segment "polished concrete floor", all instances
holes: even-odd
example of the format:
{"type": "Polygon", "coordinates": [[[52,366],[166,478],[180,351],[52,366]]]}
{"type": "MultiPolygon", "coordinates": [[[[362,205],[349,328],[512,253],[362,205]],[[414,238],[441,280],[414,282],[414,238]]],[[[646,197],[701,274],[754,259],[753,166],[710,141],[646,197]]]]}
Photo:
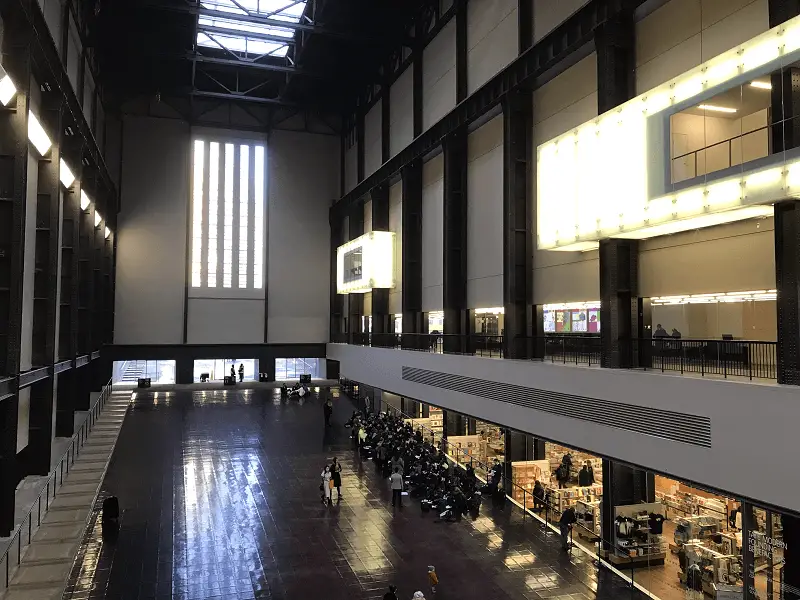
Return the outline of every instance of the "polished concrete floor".
{"type": "Polygon", "coordinates": [[[69,580],[64,599],[207,599],[356,600],[382,598],[389,584],[397,584],[399,599],[406,600],[419,588],[430,599],[426,565],[435,565],[440,579],[438,599],[540,599],[575,600],[639,598],[643,597],[606,570],[598,572],[590,558],[576,549],[571,556],[559,552],[556,535],[543,533],[541,525],[512,506],[495,514],[486,502],[478,520],[437,524],[410,499],[402,510],[390,507],[388,488],[369,461],[362,462],[352,450],[344,423],[353,408],[345,397],[335,399],[334,427],[325,429],[320,398],[286,401],[268,391],[234,391],[137,393],[118,440],[97,504],[107,495],[118,495],[122,512],[118,530],[103,525],[99,511],[94,511],[69,580]],[[318,487],[321,468],[335,455],[343,462],[343,500],[326,509],[320,502],[318,487]]]}

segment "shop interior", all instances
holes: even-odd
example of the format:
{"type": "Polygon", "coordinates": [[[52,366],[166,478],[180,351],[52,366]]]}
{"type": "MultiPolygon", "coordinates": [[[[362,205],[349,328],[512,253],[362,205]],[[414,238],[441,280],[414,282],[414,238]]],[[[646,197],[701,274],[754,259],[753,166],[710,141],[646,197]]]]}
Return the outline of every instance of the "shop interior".
{"type": "Polygon", "coordinates": [[[447,451],[450,457],[462,464],[472,463],[478,475],[485,478],[489,468],[493,465],[495,460],[505,465],[505,436],[503,428],[491,423],[469,417],[465,417],[457,422],[463,424],[455,434],[451,430],[451,423],[448,423],[448,444],[447,451]]]}
{"type": "Polygon", "coordinates": [[[230,376],[232,367],[238,382],[240,365],[244,365],[244,381],[258,381],[258,360],[254,359],[200,359],[194,361],[193,372],[193,382],[200,383],[207,381],[223,381],[226,376],[230,376]]]}
{"type": "Polygon", "coordinates": [[[130,360],[126,361],[113,361],[112,382],[115,385],[126,386],[136,386],[139,378],[151,378],[151,384],[174,384],[176,381],[176,360],[130,360]]]}

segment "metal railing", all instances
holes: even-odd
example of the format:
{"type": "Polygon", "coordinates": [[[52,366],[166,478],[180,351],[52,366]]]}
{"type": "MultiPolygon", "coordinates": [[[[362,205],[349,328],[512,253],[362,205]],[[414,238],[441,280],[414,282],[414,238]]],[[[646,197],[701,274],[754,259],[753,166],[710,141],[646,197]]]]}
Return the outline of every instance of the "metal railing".
{"type": "MultiPolygon", "coordinates": [[[[733,159],[733,142],[737,140],[741,140],[765,130],[769,133],[771,126],[764,126],[684,154],[672,158],[672,183],[676,183],[725,169],[734,166],[733,159]],[[727,144],[727,164],[720,166],[709,168],[709,152],[716,148],[727,144]],[[676,176],[676,161],[683,160],[685,166],[693,164],[693,172],[684,177],[680,177],[676,176]],[[698,174],[698,153],[704,153],[705,165],[705,169],[703,173],[698,174]]],[[[740,158],[740,164],[757,158],[761,158],[769,155],[769,134],[764,142],[764,152],[759,156],[749,158],[745,162],[743,154],[740,158]]]]}
{"type": "Polygon", "coordinates": [[[684,373],[696,373],[702,375],[720,375],[726,378],[730,376],[777,380],[777,343],[764,341],[683,339],[655,338],[633,341],[633,353],[637,355],[641,367],[645,369],[684,373]]]}
{"type": "Polygon", "coordinates": [[[25,517],[10,538],[8,545],[0,559],[0,564],[4,564],[4,589],[8,588],[12,571],[13,550],[16,549],[16,557],[15,568],[20,565],[23,551],[30,545],[33,535],[41,524],[43,516],[47,511],[52,500],[56,498],[57,490],[63,486],[64,480],[86,442],[88,435],[93,429],[112,391],[112,383],[110,379],[102,389],[99,396],[90,408],[84,421],[77,432],[73,435],[69,446],[47,478],[45,485],[25,517]],[[24,532],[27,528],[27,543],[23,545],[24,532]],[[35,512],[37,525],[33,526],[35,512]]]}
{"type": "MultiPolygon", "coordinates": [[[[777,380],[777,343],[768,341],[654,338],[620,341],[616,350],[621,356],[618,362],[627,368],[728,377],[745,377],[749,379],[777,380]]],[[[437,353],[472,355],[499,358],[506,356],[553,363],[583,365],[600,365],[603,354],[600,335],[549,335],[537,337],[517,337],[512,340],[505,340],[512,348],[505,348],[503,336],[429,334],[341,334],[334,337],[334,342],[437,353]]]]}

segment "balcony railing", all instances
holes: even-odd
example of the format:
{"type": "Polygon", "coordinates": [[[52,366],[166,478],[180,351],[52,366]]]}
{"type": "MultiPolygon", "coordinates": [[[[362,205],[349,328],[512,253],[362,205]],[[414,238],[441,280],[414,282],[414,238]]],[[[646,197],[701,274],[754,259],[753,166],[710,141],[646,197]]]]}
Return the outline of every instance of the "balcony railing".
{"type": "MultiPolygon", "coordinates": [[[[619,344],[620,363],[635,369],[717,376],[777,380],[777,350],[775,342],[760,341],[653,338],[633,340],[619,344]]],[[[334,342],[437,353],[456,354],[503,358],[506,351],[503,336],[436,334],[365,334],[340,334],[334,337],[334,342]]],[[[544,362],[593,366],[603,362],[600,336],[560,335],[549,335],[541,337],[518,337],[513,340],[513,356],[544,362]]]]}
{"type": "Polygon", "coordinates": [[[676,183],[718,171],[769,155],[769,134],[770,126],[764,126],[672,158],[672,183],[676,183]],[[738,149],[734,149],[734,143],[738,144],[738,149]]]}

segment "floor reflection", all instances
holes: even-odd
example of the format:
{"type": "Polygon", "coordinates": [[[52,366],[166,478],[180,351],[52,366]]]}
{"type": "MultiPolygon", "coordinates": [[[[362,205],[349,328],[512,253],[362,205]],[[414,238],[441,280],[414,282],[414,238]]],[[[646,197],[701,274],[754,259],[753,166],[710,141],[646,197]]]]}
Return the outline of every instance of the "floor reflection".
{"type": "Polygon", "coordinates": [[[441,580],[439,599],[538,599],[579,600],[641,597],[617,578],[596,570],[590,558],[576,552],[570,557],[559,553],[557,537],[511,508],[494,515],[487,504],[478,520],[435,524],[431,515],[423,515],[414,501],[393,513],[387,488],[369,461],[362,463],[352,450],[344,423],[353,409],[345,397],[335,399],[334,428],[324,428],[322,404],[316,393],[301,404],[266,391],[178,392],[156,399],[153,393],[138,393],[123,428],[97,504],[108,495],[119,496],[121,511],[118,533],[104,531],[100,512],[94,512],[68,584],[65,599],[219,599],[354,600],[382,598],[390,583],[397,585],[400,598],[409,598],[417,588],[427,592],[427,565],[434,564],[441,580]],[[343,463],[343,500],[326,509],[319,500],[319,472],[335,456],[343,463]]]}

